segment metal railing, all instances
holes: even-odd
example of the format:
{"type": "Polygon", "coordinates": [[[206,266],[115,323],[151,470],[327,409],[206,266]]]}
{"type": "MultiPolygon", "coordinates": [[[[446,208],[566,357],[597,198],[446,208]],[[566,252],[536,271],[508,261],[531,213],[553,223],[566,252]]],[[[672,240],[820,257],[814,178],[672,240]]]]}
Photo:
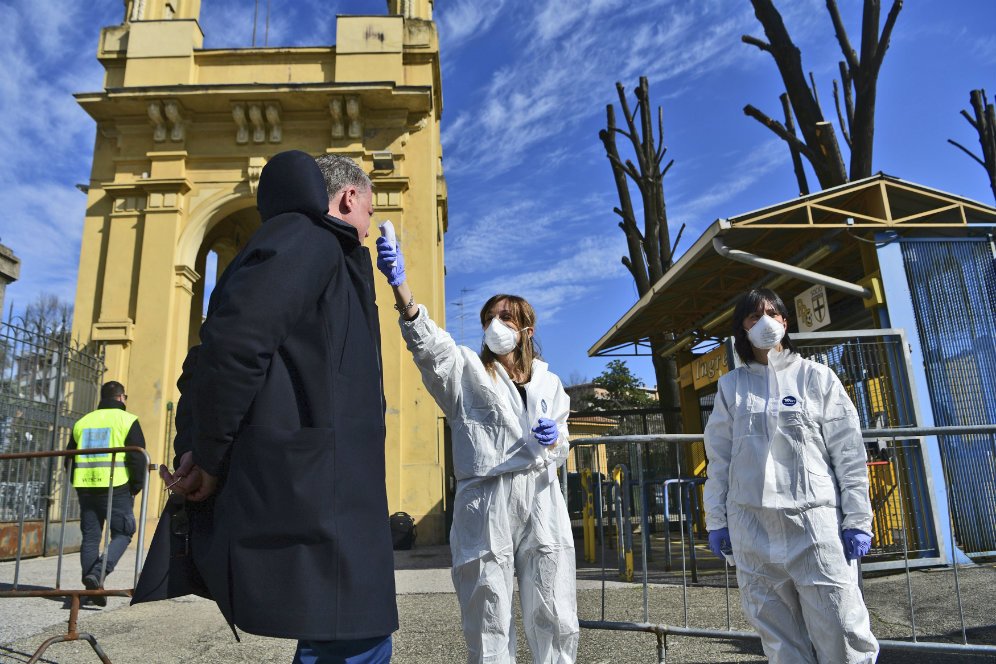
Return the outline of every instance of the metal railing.
{"type": "MultiPolygon", "coordinates": [[[[599,620],[580,620],[583,628],[654,633],[657,637],[658,661],[665,662],[668,635],[731,640],[760,640],[758,633],[733,630],[730,566],[707,553],[713,567],[718,568],[703,582],[690,587],[687,560],[696,546],[691,534],[694,529],[699,529],[704,543],[704,520],[700,510],[686,510],[686,505],[694,505],[694,501],[679,500],[679,534],[682,568],[679,578],[654,571],[655,582],[681,583],[683,623],[678,625],[651,622],[649,609],[650,563],[653,544],[650,534],[651,521],[645,503],[633,501],[630,512],[619,513],[614,501],[606,501],[603,496],[584,495],[584,523],[582,527],[584,558],[590,562],[596,549],[595,538],[600,545],[602,594],[599,620]],[[617,524],[627,520],[640,530],[640,536],[633,541],[639,542],[642,577],[642,621],[612,621],[606,615],[607,546],[614,538],[605,533],[610,518],[617,524]],[[721,572],[726,604],[726,628],[692,625],[689,619],[690,591],[713,584],[717,581],[715,571],[721,572]]],[[[916,525],[899,522],[900,535],[893,539],[905,577],[905,592],[908,609],[909,640],[879,639],[881,650],[996,655],[996,644],[969,643],[964,606],[958,544],[950,502],[946,501],[948,505],[947,532],[943,534],[951,551],[951,570],[954,588],[951,608],[957,610],[960,643],[921,639],[923,631],[918,629],[910,561],[916,551],[910,551],[908,530],[916,525]]],[[[600,463],[607,457],[596,448],[604,446],[634,446],[637,465],[632,482],[636,495],[646,497],[649,483],[642,466],[643,446],[650,444],[674,446],[680,465],[682,449],[702,440],[701,434],[652,434],[580,438],[570,441],[580,465],[587,459],[593,467],[579,468],[590,491],[599,484],[594,478],[605,478],[607,473],[600,463]]],[[[893,448],[905,441],[914,440],[925,446],[930,438],[936,436],[941,446],[946,436],[989,435],[996,433],[996,425],[954,427],[914,427],[862,430],[865,440],[888,440],[893,448]]],[[[943,490],[947,496],[958,486],[958,479],[945,472],[943,490]]],[[[895,489],[904,501],[902,483],[896,483],[895,489]]],[[[669,556],[672,542],[666,538],[669,556]]],[[[891,593],[890,600],[896,600],[896,593],[891,593]]],[[[699,478],[674,478],[685,481],[699,478]]]]}
{"type": "MultiPolygon", "coordinates": [[[[131,597],[141,571],[148,503],[149,475],[147,471],[144,476],[139,520],[136,528],[137,542],[135,557],[135,567],[132,588],[122,589],[103,589],[103,583],[106,575],[107,555],[103,555],[98,589],[62,589],[62,572],[65,553],[65,536],[69,513],[71,481],[67,471],[63,470],[61,502],[60,534],[56,575],[52,589],[33,586],[29,589],[18,589],[22,556],[22,549],[29,502],[22,497],[18,516],[17,553],[15,557],[14,574],[10,590],[0,590],[0,598],[61,597],[71,600],[67,634],[50,638],[40,645],[27,664],[38,662],[48,647],[55,643],[82,639],[89,643],[102,662],[110,664],[110,660],[100,647],[94,635],[78,631],[78,616],[82,598],[106,597],[110,596],[131,597]]],[[[44,452],[24,452],[9,454],[0,454],[0,471],[6,463],[19,462],[28,465],[39,463],[50,463],[55,459],[85,455],[111,454],[110,484],[113,485],[116,460],[120,453],[129,452],[141,453],[144,457],[146,469],[153,470],[149,456],[145,448],[128,446],[113,448],[96,448],[81,450],[59,450],[44,452]]],[[[109,486],[106,512],[104,522],[103,549],[106,553],[110,538],[113,488],[109,486]]],[[[24,473],[26,483],[29,475],[24,473]]],[[[55,464],[62,469],[64,464],[55,464]]]]}

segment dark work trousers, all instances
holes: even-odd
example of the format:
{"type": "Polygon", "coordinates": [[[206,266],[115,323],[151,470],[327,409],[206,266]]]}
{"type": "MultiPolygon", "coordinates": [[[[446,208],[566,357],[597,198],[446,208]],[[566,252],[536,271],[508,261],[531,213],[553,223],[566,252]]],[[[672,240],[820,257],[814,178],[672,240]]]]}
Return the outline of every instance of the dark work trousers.
{"type": "MultiPolygon", "coordinates": [[[[82,577],[93,576],[100,580],[102,557],[99,555],[103,529],[107,512],[107,490],[93,491],[78,491],[81,518],[80,523],[82,540],[80,553],[81,557],[82,577]]],[[[133,499],[126,486],[116,488],[112,500],[110,526],[110,541],[105,554],[107,559],[106,574],[110,574],[127,548],[136,529],[136,522],[133,512],[133,499]]]]}

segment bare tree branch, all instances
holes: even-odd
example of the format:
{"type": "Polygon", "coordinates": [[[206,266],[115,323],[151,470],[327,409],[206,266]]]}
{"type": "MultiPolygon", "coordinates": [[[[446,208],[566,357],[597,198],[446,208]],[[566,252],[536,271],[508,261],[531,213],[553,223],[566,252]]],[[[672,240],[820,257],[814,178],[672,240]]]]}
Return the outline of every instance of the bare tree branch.
{"type": "Polygon", "coordinates": [[[987,174],[995,198],[996,196],[996,103],[988,103],[985,90],[980,88],[970,92],[970,103],[975,115],[974,119],[963,109],[961,113],[977,133],[983,156],[980,158],[956,141],[948,139],[949,143],[960,149],[983,167],[987,174]]]}
{"type": "Polygon", "coordinates": [[[803,155],[812,162],[815,158],[809,147],[795,136],[789,133],[782,124],[772,119],[755,107],[748,104],[743,109],[744,114],[755,119],[767,127],[791,146],[793,146],[803,155]]]}
{"type": "Polygon", "coordinates": [[[892,32],[903,4],[902,0],[894,0],[893,4],[888,15],[879,40],[878,46],[874,60],[872,64],[873,70],[877,75],[883,61],[885,53],[889,45],[892,32]]]}
{"type": "Polygon", "coordinates": [[[682,223],[681,227],[680,227],[678,232],[674,243],[671,248],[669,253],[673,257],[674,255],[683,233],[686,227],[686,223],[682,223]]]}
{"type": "MultiPolygon", "coordinates": [[[[624,88],[621,83],[617,83],[617,89],[626,122],[629,129],[629,135],[639,162],[641,171],[646,169],[643,160],[643,155],[640,149],[640,143],[638,137],[638,131],[635,122],[635,117],[639,107],[639,101],[637,108],[630,114],[626,93],[624,88]]],[[[634,179],[638,180],[640,176],[635,176],[634,179]]]]}
{"type": "Polygon", "coordinates": [[[839,70],[841,74],[841,83],[844,95],[848,131],[853,124],[854,120],[853,79],[844,62],[840,60],[839,65],[839,70]]]}
{"type": "Polygon", "coordinates": [[[827,0],[827,8],[834,26],[834,31],[843,54],[849,66],[852,70],[857,70],[860,66],[856,52],[850,44],[848,37],[835,0],[827,0]]]}
{"type": "Polygon", "coordinates": [[[658,165],[666,152],[666,148],[664,144],[663,133],[663,111],[662,107],[658,107],[658,133],[659,143],[655,151],[654,162],[658,165]]]}
{"type": "Polygon", "coordinates": [[[614,128],[612,131],[617,134],[625,137],[631,140],[633,140],[633,138],[631,134],[624,130],[619,128],[614,128]]]}
{"type": "MultiPolygon", "coordinates": [[[[620,216],[624,219],[635,219],[635,215],[626,178],[625,168],[619,157],[615,137],[616,121],[614,108],[611,104],[606,107],[606,129],[599,132],[599,136],[606,150],[606,154],[609,159],[620,203],[620,216]]],[[[628,250],[632,259],[627,267],[633,276],[639,293],[643,293],[650,289],[649,277],[642,249],[642,237],[627,231],[624,227],[628,250]]],[[[621,83],[616,85],[621,88],[621,83]]]]}
{"type": "Polygon", "coordinates": [[[979,125],[971,115],[965,110],[961,110],[960,113],[970,124],[977,132],[979,129],[979,125]]]}
{"type": "Polygon", "coordinates": [[[957,142],[952,139],[947,139],[947,142],[963,151],[966,154],[984,168],[986,168],[985,162],[964,146],[957,142]]]}
{"type": "MultiPolygon", "coordinates": [[[[751,0],[755,15],[762,26],[771,48],[771,53],[782,79],[791,104],[801,138],[796,140],[807,148],[799,151],[809,159],[821,187],[832,187],[847,181],[847,171],[841,159],[835,133],[820,130],[818,126],[825,121],[817,99],[814,95],[813,87],[803,71],[801,52],[793,42],[781,16],[771,0],[751,0]]],[[[778,134],[774,126],[761,121],[778,134]]]]}
{"type": "Polygon", "coordinates": [[[835,78],[833,82],[833,94],[838,121],[842,132],[842,135],[849,149],[852,147],[851,141],[845,121],[842,113],[838,90],[838,84],[835,78]]]}
{"type": "Polygon", "coordinates": [[[817,106],[822,110],[820,101],[818,97],[818,93],[816,83],[812,71],[809,72],[810,87],[812,94],[814,100],[817,106]]]}
{"type": "Polygon", "coordinates": [[[761,50],[771,53],[773,52],[771,45],[764,41],[752,36],[745,35],[741,37],[742,42],[751,45],[755,46],[761,50]]]}
{"type": "MultiPolygon", "coordinates": [[[[799,187],[800,195],[805,195],[809,193],[808,181],[803,166],[798,148],[790,142],[788,144],[794,171],[797,179],[797,183],[799,187]]],[[[781,93],[780,100],[782,104],[785,118],[785,127],[787,132],[793,136],[796,136],[792,116],[791,109],[787,93],[781,93]]]]}

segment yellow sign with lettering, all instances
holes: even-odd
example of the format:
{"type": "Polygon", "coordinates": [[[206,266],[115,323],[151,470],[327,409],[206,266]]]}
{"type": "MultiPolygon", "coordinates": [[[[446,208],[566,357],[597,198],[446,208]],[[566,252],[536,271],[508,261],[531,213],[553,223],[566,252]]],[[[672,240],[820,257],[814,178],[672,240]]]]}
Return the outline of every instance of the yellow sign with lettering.
{"type": "Polygon", "coordinates": [[[697,390],[716,382],[721,376],[729,371],[726,349],[725,345],[721,345],[693,361],[691,365],[693,386],[697,390]]]}

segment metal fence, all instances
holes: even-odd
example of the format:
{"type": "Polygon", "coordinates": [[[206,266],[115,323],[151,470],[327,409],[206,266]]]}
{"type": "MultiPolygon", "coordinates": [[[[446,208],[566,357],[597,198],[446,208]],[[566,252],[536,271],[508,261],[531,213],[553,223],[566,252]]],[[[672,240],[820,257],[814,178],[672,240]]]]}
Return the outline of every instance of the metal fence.
{"type": "MultiPolygon", "coordinates": [[[[97,406],[104,369],[103,348],[82,347],[72,341],[66,324],[51,328],[21,322],[0,324],[0,454],[42,452],[64,449],[71,438],[73,422],[97,406]]],[[[13,557],[15,548],[22,547],[24,555],[41,555],[54,547],[48,525],[52,518],[49,508],[54,496],[59,494],[59,468],[55,459],[49,458],[42,462],[30,462],[25,459],[0,467],[0,559],[13,557]],[[22,535],[24,542],[14,537],[13,530],[22,510],[28,525],[22,535]]],[[[78,519],[78,506],[73,494],[69,507],[69,520],[78,519]]]]}
{"type": "MultiPolygon", "coordinates": [[[[923,421],[911,388],[913,383],[910,353],[904,330],[898,329],[835,331],[793,334],[799,355],[830,367],[840,379],[856,408],[862,427],[895,429],[916,426],[923,421]]],[[[903,550],[924,565],[936,561],[940,554],[934,508],[931,503],[926,455],[918,438],[900,439],[883,439],[868,442],[870,496],[875,514],[873,525],[875,546],[867,561],[883,566],[899,566],[903,550]]]]}
{"type": "MultiPolygon", "coordinates": [[[[735,578],[730,569],[708,552],[702,521],[702,508],[696,496],[700,478],[675,478],[658,493],[641,464],[645,445],[664,445],[680,456],[680,449],[701,441],[701,435],[663,435],[586,437],[572,441],[581,487],[580,496],[570,495],[572,511],[586,515],[577,534],[584,540],[578,577],[603,581],[602,602],[598,620],[581,620],[584,628],[647,632],[657,634],[659,662],[665,661],[667,635],[725,639],[759,639],[757,633],[733,630],[735,578]],[[636,578],[643,585],[643,621],[614,620],[606,613],[605,580],[618,574],[623,580],[636,578]],[[681,585],[682,624],[651,623],[648,588],[651,584],[681,585]],[[690,609],[704,588],[725,588],[726,625],[696,625],[690,618],[690,609]],[[599,448],[635,448],[635,466],[623,472],[602,465],[609,454],[599,448]],[[677,518],[678,524],[655,534],[651,518],[658,495],[664,512],[677,518]],[[621,501],[616,498],[628,473],[633,500],[621,501]]],[[[970,643],[968,635],[978,628],[965,617],[960,565],[955,555],[950,569],[953,590],[946,596],[931,595],[929,607],[934,611],[939,600],[948,604],[957,624],[951,643],[940,640],[933,634],[926,640],[918,620],[925,608],[915,603],[911,564],[918,552],[909,546],[917,541],[916,524],[901,520],[889,545],[906,575],[886,597],[891,608],[904,601],[907,605],[906,634],[894,633],[879,641],[883,650],[891,650],[996,655],[996,643],[970,643]]],[[[865,442],[889,441],[895,456],[885,463],[899,468],[902,464],[901,447],[909,440],[925,446],[935,435],[941,446],[950,437],[996,434],[996,426],[864,429],[865,442]]],[[[960,544],[954,527],[949,527],[942,535],[953,550],[960,544]]],[[[944,491],[958,490],[959,479],[946,474],[944,491]]],[[[991,611],[982,611],[980,619],[991,625],[991,611]]],[[[897,500],[904,501],[902,484],[896,483],[897,500]]],[[[894,631],[904,627],[888,625],[894,631]]]]}
{"type": "MultiPolygon", "coordinates": [[[[659,406],[653,408],[600,410],[572,412],[568,422],[572,440],[594,434],[612,436],[682,433],[680,430],[669,430],[669,426],[680,419],[680,409],[667,409],[659,406]]],[[[641,448],[641,464],[645,471],[647,482],[661,483],[684,474],[682,451],[667,443],[648,443],[641,448]]],[[[568,478],[569,490],[576,500],[568,502],[574,507],[572,517],[575,527],[581,527],[581,514],[576,502],[580,491],[580,479],[576,472],[578,467],[593,467],[593,461],[590,457],[592,450],[582,447],[573,453],[568,462],[568,478]],[[582,462],[576,456],[588,453],[589,457],[582,462]]],[[[621,464],[632,470],[637,465],[635,444],[596,448],[601,457],[601,467],[610,470],[621,464]]],[[[666,516],[655,511],[651,516],[652,527],[662,527],[666,516]]],[[[633,495],[626,499],[637,500],[633,495]]]]}
{"type": "MultiPolygon", "coordinates": [[[[68,598],[70,610],[66,634],[51,637],[41,644],[28,662],[39,662],[46,650],[55,643],[80,640],[86,640],[101,660],[107,664],[111,662],[92,634],[78,631],[78,617],[83,599],[113,596],[130,597],[138,581],[142,566],[148,505],[149,473],[144,473],[139,519],[137,523],[135,561],[133,584],[130,588],[108,589],[103,588],[108,566],[106,555],[111,535],[111,520],[113,491],[110,485],[114,482],[116,460],[119,455],[111,452],[139,452],[144,458],[147,471],[154,468],[145,449],[140,447],[119,447],[115,448],[91,448],[82,450],[27,451],[0,454],[0,473],[8,466],[20,464],[47,465],[59,469],[64,480],[68,474],[63,462],[70,457],[99,454],[111,454],[109,481],[103,535],[99,589],[62,588],[62,573],[67,549],[65,540],[70,509],[70,497],[76,494],[70,490],[70,482],[63,480],[59,498],[53,505],[58,514],[57,521],[59,535],[54,553],[57,557],[56,573],[50,588],[33,585],[20,587],[21,561],[26,555],[22,545],[30,507],[26,500],[22,500],[15,515],[18,545],[14,557],[13,579],[10,585],[0,580],[0,598],[68,598]]],[[[23,482],[31,482],[25,475],[23,482]]]]}

